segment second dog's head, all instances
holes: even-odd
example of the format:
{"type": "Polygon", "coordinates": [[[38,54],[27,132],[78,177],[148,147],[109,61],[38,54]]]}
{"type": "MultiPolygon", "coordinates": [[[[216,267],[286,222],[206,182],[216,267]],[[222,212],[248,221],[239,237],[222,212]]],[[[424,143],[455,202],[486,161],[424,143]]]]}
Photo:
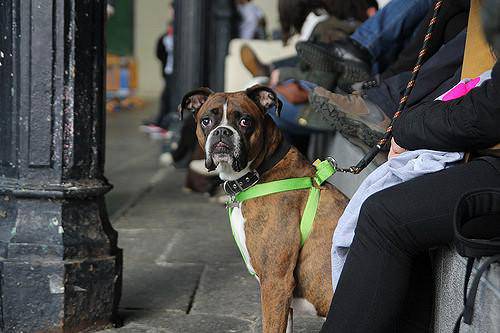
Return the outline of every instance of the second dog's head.
{"type": "Polygon", "coordinates": [[[272,89],[262,86],[255,86],[244,91],[232,93],[215,93],[207,88],[200,88],[190,92],[184,96],[180,106],[180,110],[190,110],[194,115],[197,125],[196,134],[199,142],[205,152],[205,165],[208,170],[217,170],[222,180],[230,180],[237,179],[245,173],[257,167],[263,160],[269,147],[277,145],[282,136],[270,117],[265,114],[271,109],[275,109],[279,114],[281,107],[281,103],[272,89]]]}

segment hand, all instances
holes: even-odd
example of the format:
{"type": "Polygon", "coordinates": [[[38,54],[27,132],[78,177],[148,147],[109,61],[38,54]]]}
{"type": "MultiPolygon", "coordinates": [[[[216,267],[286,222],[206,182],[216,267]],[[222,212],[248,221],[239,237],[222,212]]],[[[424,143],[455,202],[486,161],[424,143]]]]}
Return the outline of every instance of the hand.
{"type": "Polygon", "coordinates": [[[391,145],[390,150],[388,154],[388,158],[390,159],[399,155],[407,151],[407,150],[401,147],[395,142],[395,141],[393,137],[391,140],[391,145]]]}
{"type": "Polygon", "coordinates": [[[276,69],[272,71],[270,77],[269,86],[273,87],[277,85],[279,82],[280,73],[279,69],[276,69]]]}

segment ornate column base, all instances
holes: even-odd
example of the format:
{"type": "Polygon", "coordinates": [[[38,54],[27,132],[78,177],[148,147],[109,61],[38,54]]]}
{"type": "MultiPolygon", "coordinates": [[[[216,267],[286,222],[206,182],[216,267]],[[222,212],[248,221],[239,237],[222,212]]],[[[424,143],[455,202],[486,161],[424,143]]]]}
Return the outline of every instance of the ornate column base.
{"type": "Polygon", "coordinates": [[[33,189],[25,190],[11,189],[10,193],[16,194],[0,196],[0,223],[2,227],[0,233],[0,261],[3,326],[3,332],[71,332],[94,331],[110,327],[117,317],[115,312],[118,304],[121,288],[122,252],[116,247],[117,235],[112,228],[105,213],[103,195],[111,187],[105,183],[98,186],[99,182],[84,187],[71,184],[71,190],[54,189],[38,190],[33,189]],[[86,197],[90,194],[100,194],[96,197],[86,197]]]}

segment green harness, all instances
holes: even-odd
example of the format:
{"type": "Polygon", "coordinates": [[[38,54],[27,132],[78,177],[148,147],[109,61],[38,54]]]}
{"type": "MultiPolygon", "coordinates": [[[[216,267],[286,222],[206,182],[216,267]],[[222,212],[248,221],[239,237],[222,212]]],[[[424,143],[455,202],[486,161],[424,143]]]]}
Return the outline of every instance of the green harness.
{"type": "MultiPolygon", "coordinates": [[[[307,177],[284,179],[255,185],[235,195],[226,205],[228,210],[230,223],[232,223],[231,218],[233,207],[238,204],[251,199],[283,192],[309,189],[309,196],[300,222],[301,242],[301,248],[309,236],[312,230],[320,198],[321,189],[316,187],[321,185],[336,172],[336,162],[328,160],[323,161],[317,160],[313,164],[316,168],[316,173],[314,177],[307,177]]],[[[233,232],[233,237],[247,266],[246,258],[243,254],[242,246],[233,232]]]]}

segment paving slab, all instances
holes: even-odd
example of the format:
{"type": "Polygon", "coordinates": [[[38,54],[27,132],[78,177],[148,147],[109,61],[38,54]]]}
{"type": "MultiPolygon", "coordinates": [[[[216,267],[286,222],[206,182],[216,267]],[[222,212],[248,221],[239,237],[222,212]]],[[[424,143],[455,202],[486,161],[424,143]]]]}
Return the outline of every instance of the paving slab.
{"type": "MultiPolygon", "coordinates": [[[[135,229],[176,229],[185,230],[198,228],[200,223],[200,219],[193,218],[188,216],[184,218],[173,218],[167,215],[159,214],[157,217],[147,216],[149,217],[139,216],[134,216],[128,215],[122,216],[113,222],[114,228],[118,230],[135,229]]],[[[224,223],[227,222],[220,220],[224,223]]]]}
{"type": "Polygon", "coordinates": [[[184,333],[244,333],[253,332],[256,323],[230,316],[222,315],[187,314],[179,312],[169,311],[164,312],[152,312],[148,313],[138,312],[134,314],[126,320],[125,326],[119,329],[103,331],[108,332],[132,333],[139,332],[151,333],[153,332],[184,333]]]}
{"type": "Polygon", "coordinates": [[[158,327],[152,327],[144,324],[140,324],[134,323],[132,322],[122,327],[115,329],[111,329],[103,331],[100,332],[103,333],[112,332],[127,333],[168,333],[173,332],[164,328],[158,327]]]}
{"type": "Polygon", "coordinates": [[[187,312],[191,305],[191,301],[200,279],[203,269],[203,265],[176,263],[178,264],[167,264],[163,266],[148,264],[142,264],[124,259],[123,285],[123,292],[120,307],[126,309],[146,309],[150,310],[167,309],[178,310],[187,312]]]}
{"type": "Polygon", "coordinates": [[[212,221],[203,221],[207,226],[203,228],[190,230],[180,230],[176,242],[166,259],[169,262],[188,262],[212,264],[223,263],[240,263],[242,260],[238,249],[232,237],[231,230],[212,225],[212,221]]]}
{"type": "MultiPolygon", "coordinates": [[[[293,329],[293,333],[314,333],[319,332],[324,322],[324,318],[315,316],[294,316],[293,329]]],[[[256,325],[254,329],[253,333],[262,333],[262,328],[261,321],[257,321],[256,325]]]]}
{"type": "Polygon", "coordinates": [[[179,231],[175,229],[142,228],[124,229],[118,228],[119,235],[118,244],[123,250],[124,257],[130,265],[140,264],[153,264],[162,265],[160,264],[166,260],[164,258],[175,244],[179,231]]]}
{"type": "MultiPolygon", "coordinates": [[[[131,208],[126,214],[130,216],[153,218],[175,217],[181,219],[196,219],[200,220],[216,218],[225,221],[227,220],[227,216],[224,206],[209,202],[206,196],[195,194],[188,195],[181,193],[172,197],[165,194],[154,197],[149,193],[135,206],[131,208]]],[[[175,191],[176,189],[170,189],[175,191]]]]}
{"type": "Polygon", "coordinates": [[[158,111],[158,103],[155,101],[149,103],[145,110],[127,111],[116,113],[111,113],[107,115],[106,137],[106,154],[105,175],[114,187],[112,191],[106,195],[107,209],[110,216],[112,216],[131,200],[139,192],[148,186],[148,181],[158,171],[158,157],[160,149],[160,143],[151,141],[145,134],[139,132],[138,128],[144,119],[149,119],[158,111]]]}
{"type": "Polygon", "coordinates": [[[163,216],[159,218],[134,216],[127,215],[119,217],[113,223],[114,228],[118,230],[135,229],[159,229],[172,227],[177,228],[183,228],[187,227],[187,222],[193,222],[191,221],[185,221],[168,219],[168,217],[163,216]]]}
{"type": "Polygon", "coordinates": [[[256,278],[250,275],[243,263],[233,264],[226,264],[212,265],[207,267],[202,276],[196,295],[191,313],[218,314],[225,314],[253,321],[257,320],[260,316],[261,311],[259,291],[259,286],[256,278]]]}

